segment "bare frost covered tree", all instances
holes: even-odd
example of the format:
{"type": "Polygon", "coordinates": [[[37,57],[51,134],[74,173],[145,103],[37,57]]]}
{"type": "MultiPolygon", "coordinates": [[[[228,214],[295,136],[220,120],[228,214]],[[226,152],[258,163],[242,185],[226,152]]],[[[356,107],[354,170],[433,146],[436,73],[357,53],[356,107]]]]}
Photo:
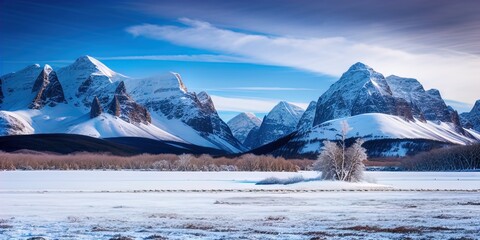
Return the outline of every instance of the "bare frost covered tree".
{"type": "Polygon", "coordinates": [[[182,171],[188,171],[189,169],[190,164],[193,158],[193,156],[189,154],[182,154],[178,156],[179,160],[177,162],[177,170],[182,171]]]}
{"type": "Polygon", "coordinates": [[[323,141],[324,146],[323,150],[320,154],[318,159],[314,164],[313,169],[322,173],[321,178],[327,180],[338,180],[352,182],[356,182],[362,180],[364,167],[363,161],[367,159],[366,149],[361,146],[365,142],[358,138],[353,145],[347,148],[346,145],[346,138],[347,134],[351,129],[346,121],[341,121],[341,134],[339,134],[340,140],[338,143],[329,141],[323,141]]]}

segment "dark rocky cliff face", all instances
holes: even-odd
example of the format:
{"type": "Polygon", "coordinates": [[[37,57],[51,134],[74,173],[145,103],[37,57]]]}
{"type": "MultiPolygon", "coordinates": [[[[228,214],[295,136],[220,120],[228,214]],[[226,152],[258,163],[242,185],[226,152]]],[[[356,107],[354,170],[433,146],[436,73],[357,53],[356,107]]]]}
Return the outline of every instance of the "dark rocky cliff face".
{"type": "Polygon", "coordinates": [[[95,97],[92,102],[91,107],[90,114],[90,118],[94,118],[97,117],[102,114],[102,108],[99,100],[98,97],[95,96],[95,97]]]}
{"type": "Polygon", "coordinates": [[[230,142],[238,144],[238,140],[234,137],[231,130],[227,124],[220,118],[216,110],[213,102],[210,96],[205,92],[203,91],[197,94],[197,98],[200,103],[202,109],[207,113],[211,123],[213,134],[221,136],[226,140],[230,142]]]}
{"type": "Polygon", "coordinates": [[[124,82],[120,82],[115,91],[115,94],[110,104],[109,104],[107,112],[111,114],[119,117],[124,120],[128,122],[138,123],[142,123],[146,124],[151,123],[151,117],[149,113],[146,108],[135,102],[131,96],[127,92],[124,82]]]}
{"type": "Polygon", "coordinates": [[[121,109],[119,101],[117,97],[118,96],[114,96],[112,100],[108,106],[107,112],[112,115],[116,116],[120,116],[121,112],[121,109]]]}
{"type": "Polygon", "coordinates": [[[52,107],[60,103],[67,103],[64,94],[63,89],[57,76],[56,72],[47,65],[37,78],[32,89],[32,93],[35,93],[35,96],[30,106],[31,109],[40,109],[47,105],[52,107]]]}

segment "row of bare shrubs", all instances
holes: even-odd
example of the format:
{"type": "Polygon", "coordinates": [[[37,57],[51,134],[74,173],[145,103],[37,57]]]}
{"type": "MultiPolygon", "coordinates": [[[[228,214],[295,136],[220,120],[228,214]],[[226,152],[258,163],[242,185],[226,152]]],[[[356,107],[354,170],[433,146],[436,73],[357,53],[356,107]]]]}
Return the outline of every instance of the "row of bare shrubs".
{"type": "Polygon", "coordinates": [[[402,166],[405,170],[414,171],[455,171],[476,170],[480,170],[480,144],[474,144],[476,145],[459,146],[437,149],[427,152],[420,153],[414,156],[403,159],[402,166]]]}
{"type": "Polygon", "coordinates": [[[94,153],[81,153],[62,155],[39,153],[10,153],[0,152],[0,170],[92,170],[99,169],[118,170],[122,169],[145,170],[172,171],[290,171],[307,170],[311,168],[312,160],[287,160],[283,158],[263,155],[246,154],[235,158],[219,157],[215,158],[206,154],[197,156],[186,154],[181,155],[165,154],[154,155],[148,154],[137,155],[128,157],[94,153]]]}

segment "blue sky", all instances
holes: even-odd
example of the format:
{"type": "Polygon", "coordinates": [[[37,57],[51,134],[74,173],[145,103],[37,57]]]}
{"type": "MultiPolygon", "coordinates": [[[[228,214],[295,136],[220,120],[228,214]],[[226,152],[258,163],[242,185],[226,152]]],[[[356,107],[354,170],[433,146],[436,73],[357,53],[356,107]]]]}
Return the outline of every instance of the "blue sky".
{"type": "Polygon", "coordinates": [[[31,63],[49,64],[57,68],[68,64],[78,57],[87,54],[97,58],[116,71],[132,77],[144,77],[168,71],[180,72],[190,91],[207,91],[213,98],[216,106],[224,120],[241,111],[251,111],[262,117],[278,100],[286,100],[304,107],[317,98],[351,65],[360,60],[387,76],[391,74],[417,78],[427,88],[438,88],[447,102],[461,111],[467,111],[480,96],[480,41],[480,17],[477,12],[480,7],[479,1],[383,1],[377,0],[355,1],[265,1],[193,1],[188,0],[168,1],[46,1],[0,0],[0,74],[16,71],[31,63]]]}

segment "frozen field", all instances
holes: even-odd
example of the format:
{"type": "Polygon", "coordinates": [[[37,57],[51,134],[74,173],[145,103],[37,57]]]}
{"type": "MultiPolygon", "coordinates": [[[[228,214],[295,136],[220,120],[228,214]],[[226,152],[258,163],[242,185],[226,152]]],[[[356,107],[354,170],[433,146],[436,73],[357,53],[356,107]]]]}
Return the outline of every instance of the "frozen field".
{"type": "Polygon", "coordinates": [[[300,174],[307,178],[317,177],[315,172],[288,173],[244,172],[153,172],[131,171],[14,171],[0,173],[0,239],[27,239],[31,237],[40,236],[50,239],[112,239],[117,234],[134,239],[406,239],[478,239],[480,235],[480,172],[453,173],[379,172],[368,172],[366,178],[370,182],[353,184],[316,181],[287,185],[256,186],[255,182],[271,176],[286,178],[300,174]]]}

